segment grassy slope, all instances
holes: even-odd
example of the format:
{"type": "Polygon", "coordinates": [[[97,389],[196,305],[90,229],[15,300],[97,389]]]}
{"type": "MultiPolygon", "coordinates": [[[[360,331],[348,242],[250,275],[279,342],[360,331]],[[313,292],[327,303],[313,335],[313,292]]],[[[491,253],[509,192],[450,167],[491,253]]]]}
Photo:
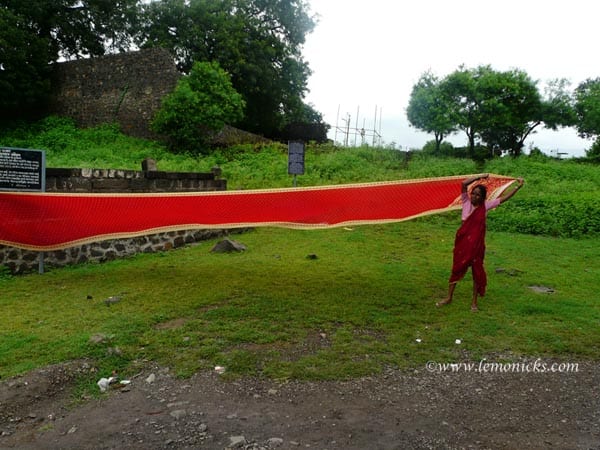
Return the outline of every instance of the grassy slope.
{"type": "MultiPolygon", "coordinates": [[[[455,304],[439,310],[432,305],[445,294],[457,214],[450,214],[398,224],[315,231],[298,231],[264,228],[236,237],[250,248],[242,254],[210,254],[211,242],[157,255],[144,255],[100,265],[87,265],[17,278],[0,278],[0,374],[2,378],[53,362],[83,357],[95,358],[104,374],[116,368],[125,374],[134,371],[138,360],[152,359],[171,366],[182,376],[216,365],[226,365],[230,374],[261,374],[281,378],[344,378],[378,371],[382,366],[422,367],[426,360],[438,361],[515,359],[520,355],[571,360],[599,357],[600,312],[597,303],[600,244],[597,238],[571,239],[500,231],[515,223],[501,218],[521,213],[518,204],[592,196],[600,190],[598,167],[563,162],[522,160],[489,162],[484,171],[525,176],[528,182],[518,197],[490,214],[487,263],[490,287],[479,314],[469,313],[470,279],[458,285],[455,304]],[[90,335],[105,333],[110,339],[104,344],[89,344],[90,335]],[[555,294],[540,294],[529,289],[533,284],[555,288],[555,294]],[[102,299],[122,294],[122,301],[107,308],[102,299]],[[307,254],[318,254],[318,259],[306,259],[307,254]]],[[[117,137],[112,130],[95,130],[96,138],[68,137],[54,130],[57,142],[69,141],[64,146],[48,147],[49,166],[110,167],[112,158],[120,168],[137,168],[144,156],[156,157],[162,170],[207,170],[218,162],[232,187],[290,186],[284,149],[222,152],[207,159],[168,155],[155,144],[117,137]],[[86,155],[77,150],[76,142],[85,142],[86,155]]],[[[406,167],[397,153],[358,149],[339,152],[313,148],[307,156],[307,175],[299,177],[300,185],[473,173],[479,171],[470,161],[415,159],[406,167]]],[[[2,145],[42,148],[39,134],[16,141],[1,140],[2,145]]]]}

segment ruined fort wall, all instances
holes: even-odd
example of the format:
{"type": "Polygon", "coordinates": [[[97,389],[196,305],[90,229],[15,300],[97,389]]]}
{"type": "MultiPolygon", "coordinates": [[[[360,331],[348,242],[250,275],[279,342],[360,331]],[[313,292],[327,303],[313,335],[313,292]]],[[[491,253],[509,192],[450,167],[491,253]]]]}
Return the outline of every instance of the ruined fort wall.
{"type": "Polygon", "coordinates": [[[123,132],[132,136],[147,138],[155,137],[149,129],[149,125],[164,96],[172,92],[181,76],[170,53],[166,49],[155,48],[133,52],[65,62],[56,65],[53,83],[53,93],[50,105],[50,113],[73,118],[79,126],[88,127],[106,123],[119,123],[123,132]]]}

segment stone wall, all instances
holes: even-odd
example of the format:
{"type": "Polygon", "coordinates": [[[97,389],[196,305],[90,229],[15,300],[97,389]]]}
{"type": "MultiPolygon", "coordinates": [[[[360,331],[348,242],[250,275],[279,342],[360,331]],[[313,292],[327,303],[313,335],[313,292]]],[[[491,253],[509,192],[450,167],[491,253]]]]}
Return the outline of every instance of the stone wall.
{"type": "MultiPolygon", "coordinates": [[[[150,130],[149,126],[164,97],[173,91],[182,75],[177,69],[172,55],[165,49],[154,48],[139,51],[64,62],[56,64],[52,85],[52,93],[47,113],[72,118],[80,127],[90,127],[108,123],[118,123],[122,132],[131,136],[149,139],[165,139],[150,130]]],[[[219,132],[208,139],[211,143],[218,146],[246,143],[259,143],[270,142],[265,138],[227,125],[219,132]]]]}
{"type": "Polygon", "coordinates": [[[181,75],[178,71],[173,58],[167,50],[158,48],[140,51],[65,62],[56,65],[53,82],[53,95],[50,104],[50,113],[72,118],[81,126],[88,127],[108,123],[119,123],[123,132],[129,135],[145,138],[155,137],[149,129],[149,124],[160,105],[163,97],[172,92],[181,75]]]}
{"type": "Polygon", "coordinates": [[[73,169],[47,168],[46,173],[46,192],[80,192],[115,193],[132,192],[136,193],[153,192],[185,192],[226,190],[226,180],[219,179],[215,174],[218,169],[210,173],[182,172],[142,171],[111,169],[73,169]]]}
{"type": "MultiPolygon", "coordinates": [[[[220,169],[215,167],[210,173],[165,172],[154,170],[156,164],[151,160],[146,160],[142,165],[146,170],[141,171],[108,169],[66,169],[48,168],[46,172],[46,191],[51,192],[93,192],[97,193],[150,192],[185,192],[226,190],[226,180],[219,179],[220,169]]],[[[58,267],[87,262],[101,262],[133,255],[137,253],[145,253],[165,251],[195,242],[227,235],[231,231],[221,230],[186,230],[175,232],[167,232],[132,238],[102,241],[55,251],[43,252],[44,268],[58,267]]],[[[26,273],[38,270],[40,253],[7,246],[0,245],[0,264],[14,274],[26,273]]]]}
{"type": "MultiPolygon", "coordinates": [[[[196,242],[215,238],[227,235],[231,232],[238,232],[238,230],[229,231],[225,230],[186,230],[182,231],[161,233],[140,237],[125,239],[101,241],[85,245],[73,247],[62,250],[43,252],[43,270],[90,262],[98,263],[126,257],[141,253],[153,253],[166,251],[196,242]]],[[[0,246],[0,263],[12,274],[23,274],[38,271],[40,267],[40,253],[6,246],[0,246]]]]}

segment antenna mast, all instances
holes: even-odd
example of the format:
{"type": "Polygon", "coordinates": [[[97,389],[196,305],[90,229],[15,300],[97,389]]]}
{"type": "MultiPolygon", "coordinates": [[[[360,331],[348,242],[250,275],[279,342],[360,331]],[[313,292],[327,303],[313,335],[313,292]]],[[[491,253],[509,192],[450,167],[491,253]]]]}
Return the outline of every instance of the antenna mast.
{"type": "Polygon", "coordinates": [[[338,105],[334,138],[334,144],[338,144],[348,147],[351,138],[353,138],[353,144],[356,148],[358,138],[360,137],[360,144],[363,145],[367,142],[367,139],[372,138],[372,146],[382,145],[381,125],[382,119],[382,108],[376,105],[373,126],[373,128],[366,128],[366,121],[363,117],[362,125],[359,129],[360,104],[357,108],[355,120],[354,119],[355,126],[351,127],[352,119],[350,113],[346,112],[345,117],[340,119],[340,106],[338,105]],[[341,135],[340,142],[338,142],[338,131],[341,135]],[[339,121],[343,122],[343,125],[340,125],[339,121]]]}

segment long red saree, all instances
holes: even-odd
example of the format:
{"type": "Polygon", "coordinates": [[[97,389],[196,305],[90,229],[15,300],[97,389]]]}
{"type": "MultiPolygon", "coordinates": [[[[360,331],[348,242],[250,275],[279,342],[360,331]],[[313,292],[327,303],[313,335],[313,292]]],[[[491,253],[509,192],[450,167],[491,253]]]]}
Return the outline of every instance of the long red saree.
{"type": "MultiPolygon", "coordinates": [[[[308,229],[395,222],[460,208],[460,196],[456,195],[465,176],[448,177],[359,184],[300,188],[182,193],[138,194],[45,193],[15,192],[0,192],[0,244],[27,249],[45,251],[61,249],[102,240],[138,236],[167,231],[212,228],[220,229],[242,227],[271,226],[308,229]]],[[[513,178],[491,175],[486,181],[490,198],[497,196],[512,182],[513,178]]]]}

